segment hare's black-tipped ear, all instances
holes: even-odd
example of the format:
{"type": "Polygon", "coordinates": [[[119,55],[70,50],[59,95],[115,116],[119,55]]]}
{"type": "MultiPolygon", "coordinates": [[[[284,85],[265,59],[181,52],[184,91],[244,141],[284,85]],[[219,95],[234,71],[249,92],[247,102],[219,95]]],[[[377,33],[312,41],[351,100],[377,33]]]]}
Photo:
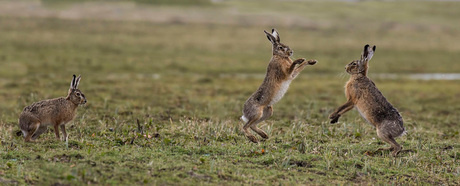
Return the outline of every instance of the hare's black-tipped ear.
{"type": "Polygon", "coordinates": [[[375,51],[376,47],[375,44],[371,49],[368,44],[367,46],[366,44],[364,54],[365,54],[364,57],[366,61],[370,61],[373,56],[373,55],[375,51]]]}
{"type": "Polygon", "coordinates": [[[264,32],[266,35],[268,39],[272,44],[276,44],[276,42],[277,42],[275,37],[271,34],[264,30],[264,32]]]}
{"type": "Polygon", "coordinates": [[[80,75],[76,78],[75,85],[75,89],[77,89],[79,85],[81,77],[81,75],[80,75]]]}
{"type": "Polygon", "coordinates": [[[364,46],[364,50],[362,56],[361,55],[362,60],[368,62],[372,58],[374,53],[376,49],[376,48],[375,44],[371,49],[368,44],[364,46]]]}
{"type": "Polygon", "coordinates": [[[73,78],[70,85],[70,89],[75,89],[75,86],[76,76],[74,73],[73,78]]]}
{"type": "Polygon", "coordinates": [[[363,53],[362,56],[363,54],[363,59],[367,58],[368,54],[369,44],[366,44],[364,47],[363,53]]]}
{"type": "Polygon", "coordinates": [[[279,34],[276,30],[276,29],[273,28],[272,30],[272,34],[278,43],[279,41],[280,43],[280,39],[279,34]]]}

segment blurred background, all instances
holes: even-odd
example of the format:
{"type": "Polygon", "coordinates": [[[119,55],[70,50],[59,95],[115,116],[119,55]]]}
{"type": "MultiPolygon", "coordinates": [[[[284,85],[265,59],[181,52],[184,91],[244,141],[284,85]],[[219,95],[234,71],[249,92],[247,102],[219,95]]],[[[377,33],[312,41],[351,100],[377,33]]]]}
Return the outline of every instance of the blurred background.
{"type": "MultiPolygon", "coordinates": [[[[460,57],[460,3],[453,1],[366,1],[345,0],[341,1],[265,0],[159,0],[155,1],[139,0],[132,1],[22,0],[18,1],[0,1],[0,109],[4,122],[14,123],[22,108],[34,101],[65,95],[72,74],[82,74],[81,88],[88,95],[89,103],[87,108],[100,108],[101,112],[113,105],[129,110],[137,107],[163,110],[169,106],[171,111],[182,107],[186,102],[190,105],[181,114],[213,116],[212,110],[223,110],[218,115],[233,118],[239,115],[242,103],[257,88],[264,76],[267,64],[271,56],[271,46],[262,31],[276,28],[280,33],[282,42],[294,49],[294,58],[318,59],[319,63],[306,69],[299,78],[304,82],[311,81],[319,86],[298,83],[298,91],[329,96],[331,106],[344,101],[342,86],[348,77],[343,70],[348,62],[359,58],[362,48],[366,44],[377,45],[377,51],[370,65],[370,76],[378,82],[399,82],[403,80],[410,80],[407,85],[444,84],[454,93],[430,98],[437,101],[453,99],[459,89],[460,57]],[[202,107],[210,109],[201,113],[202,107]]],[[[404,87],[393,86],[394,94],[402,94],[404,87]]],[[[437,89],[425,85],[425,89],[437,89]]],[[[429,94],[419,97],[424,99],[429,94]]]]}

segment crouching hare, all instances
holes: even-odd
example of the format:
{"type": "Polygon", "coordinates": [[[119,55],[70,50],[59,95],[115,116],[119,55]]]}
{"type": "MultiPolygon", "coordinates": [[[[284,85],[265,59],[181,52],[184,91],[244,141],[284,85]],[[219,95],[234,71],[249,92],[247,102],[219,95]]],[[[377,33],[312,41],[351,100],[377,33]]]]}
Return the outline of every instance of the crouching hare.
{"type": "Polygon", "coordinates": [[[351,76],[345,87],[345,91],[347,102],[335,110],[328,118],[331,119],[331,123],[336,123],[341,115],[355,107],[365,120],[376,128],[378,137],[392,146],[385,149],[381,148],[377,150],[392,150],[392,156],[396,156],[401,151],[402,147],[395,140],[395,138],[400,136],[405,133],[405,129],[403,126],[403,120],[397,109],[392,106],[386,99],[376,86],[372,80],[367,77],[368,63],[372,57],[376,49],[374,45],[371,49],[369,45],[365,45],[364,50],[361,56],[361,59],[353,61],[346,66],[346,72],[350,74],[351,76]]]}
{"type": "Polygon", "coordinates": [[[292,80],[303,70],[306,65],[313,65],[318,61],[312,60],[307,61],[303,58],[292,61],[290,58],[294,52],[287,45],[280,43],[280,38],[278,32],[273,28],[271,34],[264,30],[264,31],[268,39],[272,44],[272,57],[268,65],[265,78],[262,84],[255,93],[252,94],[247,100],[244,105],[243,111],[243,115],[241,118],[245,123],[242,129],[251,142],[257,143],[258,139],[248,131],[249,127],[263,138],[267,139],[268,135],[264,131],[257,127],[257,124],[265,120],[273,114],[273,105],[281,99],[286,92],[292,80]]]}
{"type": "Polygon", "coordinates": [[[19,126],[25,138],[25,142],[30,142],[36,139],[40,135],[46,131],[48,126],[51,125],[54,127],[54,131],[57,139],[59,139],[59,127],[61,128],[63,135],[63,140],[67,140],[67,134],[65,128],[65,124],[74,119],[76,115],[76,110],[78,106],[87,102],[85,96],[78,88],[81,76],[76,77],[74,74],[71,82],[67,97],[63,97],[36,102],[31,105],[24,108],[19,118],[19,126]]]}

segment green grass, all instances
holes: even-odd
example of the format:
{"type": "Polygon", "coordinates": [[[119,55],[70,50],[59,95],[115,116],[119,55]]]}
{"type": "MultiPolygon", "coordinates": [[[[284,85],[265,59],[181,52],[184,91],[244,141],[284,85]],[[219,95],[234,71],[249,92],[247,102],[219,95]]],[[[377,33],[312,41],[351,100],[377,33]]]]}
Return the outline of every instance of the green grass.
{"type": "MultiPolygon", "coordinates": [[[[407,184],[460,185],[460,153],[459,149],[460,97],[459,81],[426,81],[406,79],[373,79],[387,99],[402,113],[408,134],[396,140],[408,151],[393,159],[388,152],[371,154],[367,153],[388,145],[378,139],[375,130],[362,119],[356,111],[349,112],[335,125],[328,124],[327,116],[344,101],[343,86],[349,77],[342,70],[348,62],[359,57],[362,46],[367,43],[377,45],[377,50],[371,63],[370,75],[381,73],[459,73],[459,45],[458,3],[438,2],[370,2],[356,3],[334,2],[295,2],[262,4],[258,1],[226,1],[210,9],[208,4],[203,10],[205,15],[211,11],[222,11],[216,18],[225,20],[235,8],[241,22],[223,22],[157,23],[147,21],[68,19],[0,15],[0,184],[22,185],[81,184],[115,185],[120,184],[230,185],[249,184],[290,184],[294,185],[315,184],[407,184]],[[262,31],[276,26],[281,35],[281,40],[295,51],[295,57],[319,60],[317,65],[307,67],[292,84],[286,95],[274,108],[274,115],[259,126],[269,134],[269,140],[256,144],[250,143],[240,130],[242,123],[239,119],[243,103],[261,83],[270,54],[270,45],[262,31]],[[22,108],[36,101],[65,95],[72,74],[82,74],[80,88],[88,98],[87,105],[78,109],[78,116],[68,124],[69,142],[55,141],[52,129],[40,137],[37,144],[24,143],[23,138],[15,134],[19,131],[17,120],[22,108]],[[275,25],[253,22],[258,15],[272,16],[286,15],[280,20],[273,20],[275,25]],[[296,20],[311,20],[298,25],[286,23],[286,16],[296,20]],[[386,13],[397,8],[392,14],[386,13]]],[[[179,16],[183,7],[168,7],[179,16]]]]}

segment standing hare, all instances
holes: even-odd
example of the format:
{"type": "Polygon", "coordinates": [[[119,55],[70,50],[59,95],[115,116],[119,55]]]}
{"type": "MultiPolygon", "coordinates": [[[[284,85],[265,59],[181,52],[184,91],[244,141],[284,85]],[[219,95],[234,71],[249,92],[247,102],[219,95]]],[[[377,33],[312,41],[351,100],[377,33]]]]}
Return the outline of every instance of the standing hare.
{"type": "Polygon", "coordinates": [[[401,151],[402,147],[395,140],[395,138],[400,136],[405,132],[405,128],[403,126],[403,120],[397,109],[392,106],[378,89],[372,80],[367,77],[368,63],[372,57],[376,49],[374,45],[371,49],[369,45],[365,45],[364,50],[361,56],[361,59],[353,61],[346,66],[346,72],[350,74],[351,76],[345,87],[345,93],[347,98],[347,102],[335,110],[328,118],[331,119],[331,123],[336,123],[343,114],[355,107],[365,120],[376,127],[378,137],[392,146],[385,149],[381,148],[377,150],[392,150],[392,155],[395,156],[401,151]]]}
{"type": "Polygon", "coordinates": [[[57,139],[59,139],[59,132],[58,128],[60,125],[63,135],[63,140],[67,140],[67,134],[65,128],[65,124],[74,119],[76,115],[76,110],[78,106],[87,102],[84,94],[77,88],[79,84],[81,76],[76,77],[74,74],[68,93],[67,97],[63,97],[36,102],[31,105],[24,108],[19,118],[19,126],[25,138],[26,143],[36,139],[40,135],[46,131],[49,125],[53,125],[55,134],[57,139]]]}
{"type": "Polygon", "coordinates": [[[313,65],[318,61],[312,60],[307,61],[303,58],[292,61],[290,58],[294,52],[286,45],[280,43],[280,38],[278,32],[273,28],[271,34],[264,30],[264,31],[268,39],[272,44],[272,57],[268,65],[265,78],[262,84],[255,93],[250,96],[244,104],[243,115],[241,118],[245,123],[243,129],[245,134],[252,142],[257,143],[258,139],[248,131],[249,127],[263,138],[267,139],[268,135],[264,131],[257,127],[257,124],[265,120],[273,114],[273,109],[272,105],[279,101],[286,92],[292,80],[304,69],[305,65],[313,65]]]}

